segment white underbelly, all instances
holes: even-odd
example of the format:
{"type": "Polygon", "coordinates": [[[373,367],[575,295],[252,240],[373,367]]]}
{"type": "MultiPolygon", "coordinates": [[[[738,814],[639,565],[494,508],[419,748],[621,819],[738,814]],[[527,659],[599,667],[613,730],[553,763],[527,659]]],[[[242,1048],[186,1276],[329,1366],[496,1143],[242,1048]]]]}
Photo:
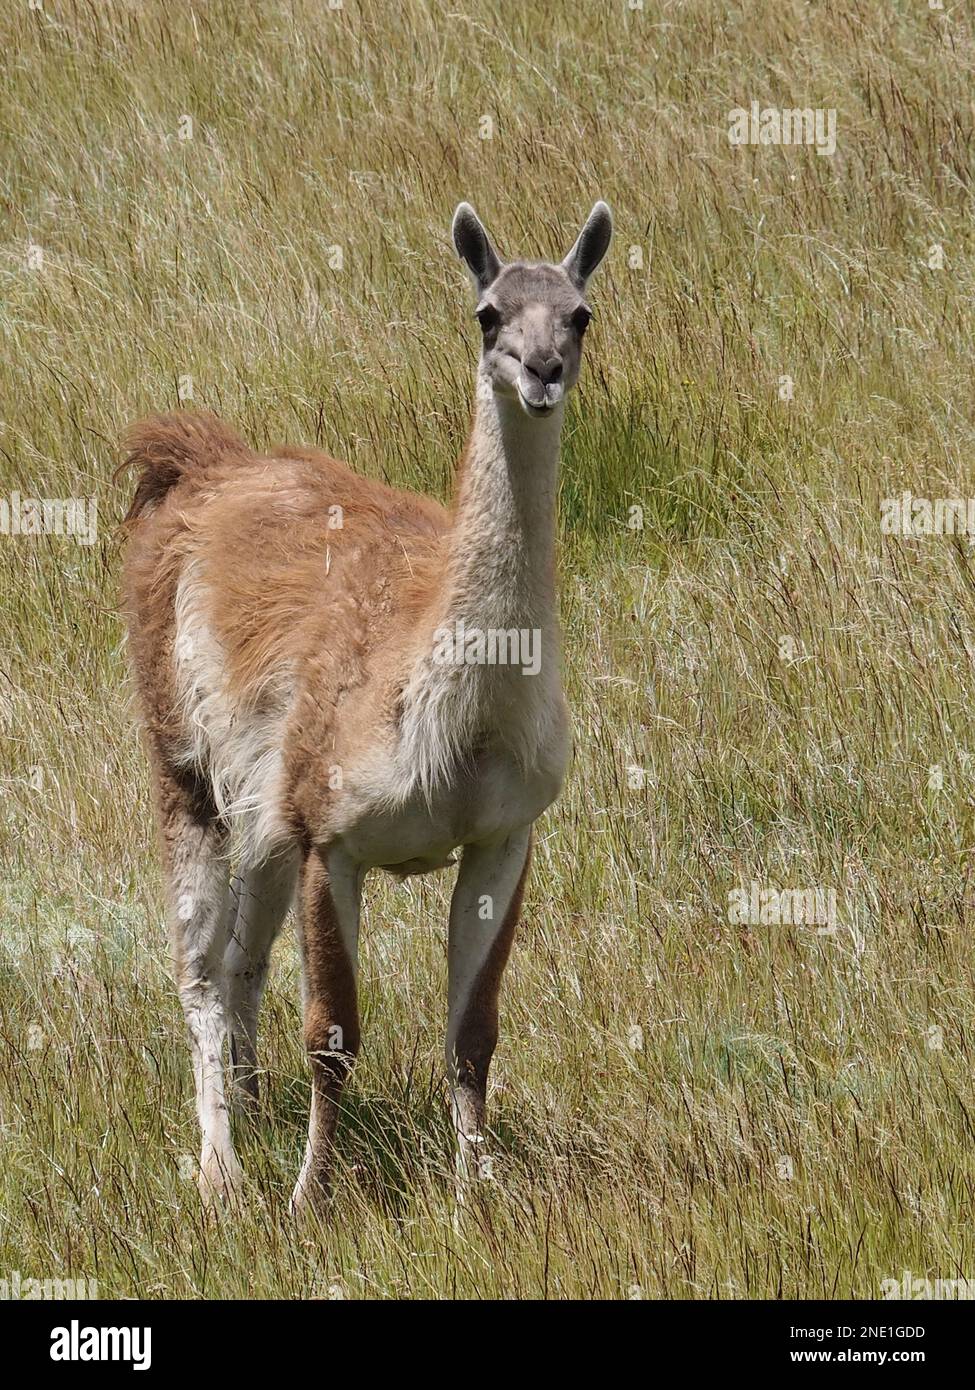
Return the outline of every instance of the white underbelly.
{"type": "Polygon", "coordinates": [[[501,757],[483,760],[476,771],[460,779],[449,789],[428,799],[415,789],[401,803],[390,797],[388,791],[348,800],[339,835],[343,849],[360,865],[383,868],[400,875],[433,872],[454,862],[454,852],[462,845],[502,840],[513,831],[534,821],[556,796],[559,780],[536,773],[525,774],[501,757]]]}

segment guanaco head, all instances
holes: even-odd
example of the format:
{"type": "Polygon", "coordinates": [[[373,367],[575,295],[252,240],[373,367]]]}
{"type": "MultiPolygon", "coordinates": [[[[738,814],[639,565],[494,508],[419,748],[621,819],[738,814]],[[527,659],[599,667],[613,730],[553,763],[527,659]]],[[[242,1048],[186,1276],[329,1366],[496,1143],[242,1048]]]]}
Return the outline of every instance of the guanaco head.
{"type": "Polygon", "coordinates": [[[581,363],[583,337],[592,315],[585,298],[587,282],[607,252],[612,233],[612,219],[608,205],[597,201],[572,249],[560,264],[516,262],[502,264],[473,208],[464,201],[457,206],[452,227],[453,242],[471,275],[477,296],[476,314],[482,333],[481,366],[497,396],[518,401],[529,415],[540,417],[550,414],[577,381],[581,363]]]}

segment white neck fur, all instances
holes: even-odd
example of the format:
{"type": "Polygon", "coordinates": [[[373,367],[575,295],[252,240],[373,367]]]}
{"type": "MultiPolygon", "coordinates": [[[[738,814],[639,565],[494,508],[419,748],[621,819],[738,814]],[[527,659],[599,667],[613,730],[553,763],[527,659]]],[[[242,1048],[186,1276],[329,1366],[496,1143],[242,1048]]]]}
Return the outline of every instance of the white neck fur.
{"type": "Polygon", "coordinates": [[[471,755],[486,737],[507,747],[523,767],[536,762],[540,744],[548,735],[561,684],[554,562],[559,449],[564,407],[561,403],[545,418],[529,418],[518,402],[496,397],[484,373],[478,373],[474,422],[461,475],[443,582],[434,613],[433,649],[424,649],[403,692],[401,753],[404,774],[430,798],[461,760],[471,755]],[[532,649],[538,672],[529,675],[523,662],[508,660],[457,658],[458,644],[454,641],[451,660],[444,660],[443,634],[486,634],[490,651],[491,634],[516,631],[532,649]]]}
{"type": "Polygon", "coordinates": [[[548,627],[554,623],[555,586],[554,579],[555,518],[560,442],[564,406],[561,402],[547,418],[530,418],[517,401],[496,397],[483,372],[478,373],[474,421],[458,497],[447,572],[448,621],[461,618],[469,625],[488,627],[548,627]]]}

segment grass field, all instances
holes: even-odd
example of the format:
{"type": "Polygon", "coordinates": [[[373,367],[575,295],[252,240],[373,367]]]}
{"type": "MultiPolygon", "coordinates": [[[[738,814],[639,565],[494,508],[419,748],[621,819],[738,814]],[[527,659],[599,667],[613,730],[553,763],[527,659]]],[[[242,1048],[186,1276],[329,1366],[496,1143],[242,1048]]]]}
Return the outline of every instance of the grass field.
{"type": "Polygon", "coordinates": [[[877,1297],[885,1277],[975,1277],[975,879],[975,554],[965,540],[883,534],[881,499],[974,494],[975,24],[970,7],[870,0],[863,4],[585,3],[405,0],[401,4],[134,0],[8,0],[0,17],[0,496],[97,499],[98,540],[0,535],[0,1277],[93,1277],[106,1297],[877,1297]],[[307,1099],[293,933],[280,941],[262,1029],[268,1115],[239,1145],[251,1184],[241,1217],[208,1223],[192,1180],[196,1130],[182,1018],[169,976],[145,765],[134,725],[118,599],[118,523],[128,492],[111,481],[121,427],[144,411],[189,403],[225,414],[256,444],[315,441],[363,472],[445,496],[468,423],[476,345],[469,290],[447,234],[458,198],[482,213],[505,255],[563,255],[596,196],[612,203],[617,240],[596,283],[585,376],[567,421],[561,494],[563,615],[575,754],[565,793],[543,820],[524,920],[506,982],[493,1089],[494,1175],[455,1224],[441,1061],[449,872],[404,886],[369,880],[362,942],[363,1049],[344,1113],[335,1209],[327,1226],[296,1228],[285,1210],[303,1146],[307,1099]],[[836,109],[836,150],[728,143],[729,111],[762,106],[836,109]],[[731,921],[729,893],[749,884],[836,893],[836,929],[731,921]]]}

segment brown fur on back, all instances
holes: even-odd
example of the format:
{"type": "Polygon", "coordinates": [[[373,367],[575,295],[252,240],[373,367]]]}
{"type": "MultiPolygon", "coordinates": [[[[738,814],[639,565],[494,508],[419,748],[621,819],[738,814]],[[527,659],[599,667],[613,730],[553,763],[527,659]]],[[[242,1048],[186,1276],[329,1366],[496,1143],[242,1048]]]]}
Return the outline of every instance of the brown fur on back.
{"type": "Polygon", "coordinates": [[[296,765],[317,771],[316,753],[333,741],[334,708],[341,692],[362,687],[369,678],[369,657],[379,644],[398,652],[439,583],[450,514],[434,501],[354,474],[347,466],[316,450],[281,447],[264,456],[253,452],[235,432],[213,416],[186,412],[148,417],[128,431],[128,461],[141,471],[126,523],[129,539],[123,579],[131,649],[144,720],[157,761],[171,765],[189,734],[175,681],[176,603],[182,580],[196,575],[208,594],[206,620],[223,651],[228,688],[243,708],[261,706],[288,671],[301,671],[305,689],[290,750],[296,765]]]}

